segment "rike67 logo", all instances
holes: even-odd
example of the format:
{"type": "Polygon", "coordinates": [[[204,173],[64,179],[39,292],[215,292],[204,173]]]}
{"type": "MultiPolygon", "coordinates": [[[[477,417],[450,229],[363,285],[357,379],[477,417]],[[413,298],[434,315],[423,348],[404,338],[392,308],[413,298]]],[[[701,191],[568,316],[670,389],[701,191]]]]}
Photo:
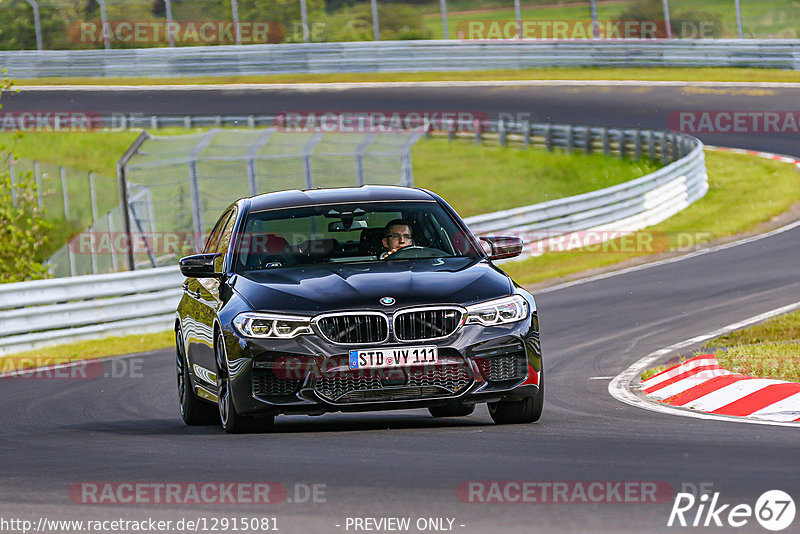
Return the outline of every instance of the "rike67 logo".
{"type": "Polygon", "coordinates": [[[790,526],[794,520],[796,511],[795,504],[791,496],[780,490],[771,490],[762,494],[756,501],[754,507],[747,504],[719,504],[720,492],[715,492],[711,495],[705,493],[697,497],[692,493],[686,493],[682,492],[677,494],[666,526],[696,527],[723,526],[738,528],[749,524],[753,518],[764,528],[771,531],[781,531],[790,526]]]}

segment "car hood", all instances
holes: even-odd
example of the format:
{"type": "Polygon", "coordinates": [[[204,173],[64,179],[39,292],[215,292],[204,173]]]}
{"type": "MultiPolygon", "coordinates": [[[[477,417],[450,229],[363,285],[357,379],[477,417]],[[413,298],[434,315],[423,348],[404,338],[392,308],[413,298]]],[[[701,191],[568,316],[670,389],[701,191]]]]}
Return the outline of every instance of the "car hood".
{"type": "Polygon", "coordinates": [[[250,303],[255,310],[311,315],[322,312],[344,310],[357,308],[390,311],[399,307],[432,304],[468,304],[509,295],[513,286],[509,277],[486,261],[473,258],[436,258],[399,261],[301,266],[253,272],[238,275],[233,288],[250,303]],[[394,305],[384,306],[378,301],[385,296],[395,299],[394,305]]]}

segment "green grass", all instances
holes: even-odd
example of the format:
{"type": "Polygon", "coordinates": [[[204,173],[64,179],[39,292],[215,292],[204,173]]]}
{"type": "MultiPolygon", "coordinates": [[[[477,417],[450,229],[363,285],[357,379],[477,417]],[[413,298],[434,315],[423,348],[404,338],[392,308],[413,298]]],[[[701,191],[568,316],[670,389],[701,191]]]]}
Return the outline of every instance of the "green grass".
{"type": "Polygon", "coordinates": [[[650,247],[626,246],[618,240],[618,251],[602,252],[583,250],[548,253],[519,262],[507,263],[502,268],[522,285],[549,280],[585,270],[604,267],[657,252],[677,250],[687,245],[701,244],[747,231],[783,212],[800,199],[800,177],[793,165],[731,153],[706,151],[707,165],[710,189],[706,196],[666,221],[638,233],[642,238],[652,238],[650,247]]]}
{"type": "Polygon", "coordinates": [[[800,382],[800,310],[772,318],[763,323],[730,333],[707,342],[704,346],[708,348],[719,348],[716,356],[721,366],[733,372],[751,376],[800,382]]]}
{"type": "Polygon", "coordinates": [[[735,331],[707,342],[704,347],[712,347],[731,346],[735,345],[765,343],[789,340],[800,340],[800,312],[794,312],[772,318],[765,322],[742,330],[735,331]]]}
{"type": "MultiPolygon", "coordinates": [[[[767,378],[789,381],[800,382],[800,310],[772,318],[760,324],[732,332],[709,341],[703,345],[703,353],[713,351],[717,360],[722,367],[732,372],[754,377],[767,378]]],[[[640,375],[643,381],[673,365],[662,365],[647,370],[640,375]]],[[[682,362],[696,355],[681,356],[682,362]]]]}
{"type": "Polygon", "coordinates": [[[787,343],[768,343],[752,345],[737,345],[718,352],[716,357],[722,367],[732,372],[754,377],[775,379],[796,382],[800,382],[800,339],[793,342],[787,343]]]}
{"type": "Polygon", "coordinates": [[[69,343],[3,356],[0,360],[0,372],[66,363],[74,361],[157,350],[169,347],[174,347],[174,333],[170,330],[164,332],[108,337],[102,339],[90,340],[69,343]]]}
{"type": "Polygon", "coordinates": [[[394,73],[357,73],[304,75],[296,74],[247,76],[215,76],[168,78],[47,78],[15,80],[17,86],[36,85],[179,85],[299,83],[343,83],[436,81],[543,80],[625,80],[747,82],[800,82],[800,72],[776,69],[734,68],[555,68],[506,69],[488,69],[477,71],[394,73]]]}
{"type": "Polygon", "coordinates": [[[597,154],[589,155],[578,153],[571,155],[560,151],[552,152],[537,149],[527,150],[487,146],[477,146],[469,142],[450,142],[444,139],[420,140],[412,149],[412,161],[415,185],[432,190],[441,195],[464,217],[532,204],[591,191],[627,181],[657,170],[658,165],[649,160],[634,162],[597,154]]]}

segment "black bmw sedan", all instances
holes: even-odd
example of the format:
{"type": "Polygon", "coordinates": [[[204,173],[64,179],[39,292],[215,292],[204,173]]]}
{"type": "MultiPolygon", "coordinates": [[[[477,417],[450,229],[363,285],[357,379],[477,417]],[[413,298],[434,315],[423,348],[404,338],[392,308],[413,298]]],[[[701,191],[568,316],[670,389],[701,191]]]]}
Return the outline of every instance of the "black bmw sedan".
{"type": "Polygon", "coordinates": [[[206,240],[203,253],[181,258],[180,268],[186,278],[176,316],[177,374],[181,416],[188,425],[221,423],[228,433],[269,429],[278,414],[320,415],[329,412],[427,408],[434,417],[467,416],[484,401],[495,423],[529,423],[540,419],[543,407],[543,378],[537,310],[532,295],[517,285],[492,261],[520,255],[523,243],[518,238],[475,238],[455,211],[438,195],[421,189],[387,186],[277,192],[239,200],[225,210],[206,240]]]}

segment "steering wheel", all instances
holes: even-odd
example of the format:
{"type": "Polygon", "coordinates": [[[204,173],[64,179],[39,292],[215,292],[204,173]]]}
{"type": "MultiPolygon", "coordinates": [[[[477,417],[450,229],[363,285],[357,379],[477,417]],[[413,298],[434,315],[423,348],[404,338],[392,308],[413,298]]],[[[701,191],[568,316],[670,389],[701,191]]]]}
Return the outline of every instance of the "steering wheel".
{"type": "Polygon", "coordinates": [[[388,255],[385,259],[421,258],[434,258],[445,257],[448,255],[441,250],[434,248],[419,246],[409,246],[398,249],[393,253],[388,255]]]}

